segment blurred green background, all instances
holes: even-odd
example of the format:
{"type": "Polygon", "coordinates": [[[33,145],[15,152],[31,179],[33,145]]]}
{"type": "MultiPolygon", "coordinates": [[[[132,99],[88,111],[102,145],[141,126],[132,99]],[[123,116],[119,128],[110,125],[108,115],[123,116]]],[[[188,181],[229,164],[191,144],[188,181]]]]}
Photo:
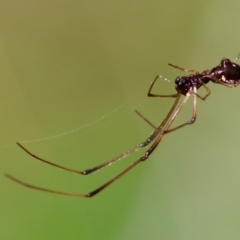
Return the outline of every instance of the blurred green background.
{"type": "MultiPolygon", "coordinates": [[[[0,195],[0,239],[151,239],[195,240],[208,239],[240,239],[240,180],[239,113],[240,89],[231,89],[210,83],[212,94],[205,102],[199,102],[197,123],[168,135],[148,161],[140,165],[103,192],[92,199],[79,199],[54,195],[27,189],[10,181],[2,175],[7,172],[30,183],[53,189],[82,193],[89,192],[112,177],[143,154],[144,150],[133,155],[119,163],[87,177],[78,176],[50,167],[31,158],[14,144],[21,140],[25,147],[42,157],[71,168],[84,169],[106,161],[146,139],[153,130],[132,111],[136,108],[156,124],[160,123],[172,103],[173,99],[148,99],[147,94],[150,83],[158,73],[172,81],[159,81],[153,91],[164,94],[174,92],[174,78],[183,73],[167,66],[167,62],[199,71],[216,66],[223,57],[234,58],[240,51],[239,13],[240,1],[84,1],[15,1],[0,1],[0,117],[1,128],[0,147],[1,190],[0,195]]],[[[177,122],[187,121],[191,115],[192,102],[190,101],[177,122]]]]}

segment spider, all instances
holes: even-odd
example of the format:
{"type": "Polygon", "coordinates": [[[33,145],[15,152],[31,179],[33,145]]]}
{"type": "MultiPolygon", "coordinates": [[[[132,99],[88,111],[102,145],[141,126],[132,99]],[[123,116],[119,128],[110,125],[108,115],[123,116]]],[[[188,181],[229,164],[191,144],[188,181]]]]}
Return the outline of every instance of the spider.
{"type": "Polygon", "coordinates": [[[136,113],[145,121],[154,128],[153,132],[146,140],[127,151],[108,161],[94,167],[82,171],[68,168],[54,163],[39,157],[35,155],[19,143],[17,141],[17,145],[30,156],[42,162],[63,170],[82,175],[87,175],[114,163],[145,147],[150,146],[146,151],[143,156],[138,159],[113,178],[94,190],[86,194],[72,193],[53,190],[32,185],[22,181],[8,174],[5,174],[6,177],[23,186],[33,189],[56,194],[84,198],[89,198],[94,196],[109,186],[139,164],[147,160],[157,147],[165,135],[183,127],[192,124],[196,121],[197,113],[197,98],[204,100],[210,95],[211,91],[206,85],[210,81],[214,83],[223,85],[232,88],[237,87],[240,83],[240,65],[235,63],[240,58],[240,54],[232,61],[226,58],[222,59],[219,65],[211,69],[206,70],[201,73],[195,70],[185,69],[172,64],[167,65],[191,74],[187,76],[177,77],[175,81],[175,85],[176,93],[171,95],[161,95],[152,93],[152,89],[155,83],[159,79],[159,75],[153,80],[148,91],[148,97],[167,97],[176,98],[168,113],[159,126],[156,127],[135,109],[136,113]],[[191,119],[175,127],[171,128],[172,124],[188,100],[191,95],[193,95],[193,111],[191,119]],[[205,97],[200,96],[197,91],[200,87],[204,87],[206,91],[205,97]],[[184,98],[181,102],[180,99],[183,94],[184,98]]]}

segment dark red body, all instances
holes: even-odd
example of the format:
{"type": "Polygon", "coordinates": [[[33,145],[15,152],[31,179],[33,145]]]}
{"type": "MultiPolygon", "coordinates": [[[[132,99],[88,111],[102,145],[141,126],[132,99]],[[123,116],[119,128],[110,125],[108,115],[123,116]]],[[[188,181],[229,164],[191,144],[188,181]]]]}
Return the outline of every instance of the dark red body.
{"type": "Polygon", "coordinates": [[[200,88],[203,84],[207,84],[210,81],[220,84],[225,84],[233,87],[239,84],[240,82],[240,65],[230,61],[229,59],[225,58],[223,58],[218,66],[209,71],[210,70],[207,70],[201,73],[198,73],[187,76],[179,77],[176,78],[175,82],[176,86],[175,87],[177,91],[178,92],[184,95],[186,95],[195,85],[197,89],[200,88]]]}

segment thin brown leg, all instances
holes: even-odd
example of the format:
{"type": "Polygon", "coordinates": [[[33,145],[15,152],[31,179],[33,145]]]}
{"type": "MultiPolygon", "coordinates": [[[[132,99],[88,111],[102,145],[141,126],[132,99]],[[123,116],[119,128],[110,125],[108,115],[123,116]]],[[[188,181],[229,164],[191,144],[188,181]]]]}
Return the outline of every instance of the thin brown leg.
{"type": "MultiPolygon", "coordinates": [[[[145,155],[140,159],[145,160],[146,160],[156,148],[161,141],[164,135],[167,133],[171,132],[171,129],[169,129],[171,125],[177,116],[188,100],[192,93],[192,92],[189,91],[186,95],[185,97],[172,116],[165,126],[163,130],[162,130],[160,135],[159,135],[155,141],[151,146],[145,153],[145,155]]],[[[196,88],[193,89],[196,91],[196,88]]],[[[174,129],[176,129],[175,127],[174,129]]]]}
{"type": "Polygon", "coordinates": [[[147,140],[137,145],[133,148],[127,151],[112,159],[94,167],[84,170],[84,171],[72,169],[53,163],[40,157],[39,157],[28,150],[19,143],[16,144],[29,155],[34,158],[42,162],[50,165],[54,167],[59,168],[63,170],[75,173],[82,175],[87,175],[94,172],[99,170],[114,163],[123,159],[132,153],[137,151],[142,148],[145,147],[151,143],[157,136],[172,114],[177,105],[178,102],[180,98],[180,94],[179,94],[167,115],[160,125],[156,129],[150,136],[150,137],[146,139],[147,140]]]}
{"type": "Polygon", "coordinates": [[[169,95],[162,95],[156,94],[152,94],[151,91],[157,79],[160,78],[160,75],[157,75],[151,84],[148,92],[148,96],[151,97],[171,97],[176,98],[178,95],[178,93],[169,95]]]}
{"type": "Polygon", "coordinates": [[[39,157],[31,152],[20,144],[21,143],[16,142],[17,145],[24,151],[32,157],[42,162],[50,165],[61,169],[64,170],[75,173],[79,174],[84,175],[84,171],[77,170],[68,168],[57,164],[51,162],[39,157]]]}
{"type": "Polygon", "coordinates": [[[5,174],[5,178],[6,177],[15,182],[19,184],[28,188],[37,190],[50,193],[54,193],[55,194],[68,196],[75,197],[87,198],[88,197],[87,194],[68,193],[68,192],[57,191],[53,190],[40,187],[29,184],[18,179],[8,174],[5,174]]]}
{"type": "Polygon", "coordinates": [[[203,97],[196,93],[197,97],[204,101],[211,93],[211,91],[203,82],[202,85],[206,90],[207,92],[205,96],[203,97]]]}
{"type": "MultiPolygon", "coordinates": [[[[98,188],[94,190],[87,194],[82,194],[70,193],[58,191],[47,189],[29,184],[19,180],[16,178],[8,174],[5,174],[5,176],[19,184],[32,189],[48,192],[61,195],[65,195],[75,197],[88,198],[96,195],[109,186],[126,173],[132,169],[136,166],[141,162],[147,160],[148,158],[153,152],[161,141],[163,137],[168,131],[171,125],[187,101],[191,94],[192,93],[187,93],[187,94],[181,103],[173,114],[173,115],[170,119],[166,124],[162,131],[160,133],[155,141],[142,157],[137,160],[128,167],[113,178],[98,188]]],[[[179,96],[178,99],[179,101],[179,96]]]]}
{"type": "MultiPolygon", "coordinates": [[[[201,100],[205,100],[210,94],[211,93],[210,89],[205,86],[205,84],[203,84],[203,85],[207,91],[206,95],[203,97],[201,97],[201,96],[197,94],[197,90],[194,86],[193,93],[188,93],[189,95],[193,94],[194,101],[193,102],[193,111],[192,118],[188,121],[173,128],[167,130],[164,134],[172,132],[183,127],[187,125],[193,124],[196,120],[197,114],[197,100],[196,96],[198,96],[201,100]]],[[[151,122],[150,122],[146,119],[146,120],[152,127],[151,122]]],[[[141,115],[144,119],[145,121],[145,117],[141,115]]]]}
{"type": "Polygon", "coordinates": [[[112,164],[126,157],[132,153],[139,150],[143,146],[138,145],[131,149],[114,158],[109,161],[103,163],[97,166],[84,170],[84,171],[72,169],[65,167],[61,165],[56,164],[44,159],[39,157],[28,150],[19,143],[17,143],[18,146],[28,154],[32,157],[42,162],[63,170],[75,173],[82,175],[87,175],[101,169],[102,168],[112,164]]]}
{"type": "Polygon", "coordinates": [[[166,134],[167,133],[174,131],[183,127],[187,125],[191,125],[192,124],[196,121],[197,113],[197,100],[196,96],[200,98],[201,100],[205,100],[210,94],[211,92],[209,88],[204,84],[203,85],[203,86],[206,90],[207,92],[205,96],[203,97],[201,97],[201,96],[197,94],[197,90],[195,86],[192,93],[187,93],[189,94],[193,94],[194,99],[193,104],[193,111],[192,118],[188,121],[175,127],[168,130],[167,130],[166,134]]]}
{"type": "MultiPolygon", "coordinates": [[[[178,95],[178,93],[173,94],[169,95],[162,95],[156,94],[152,94],[151,91],[155,83],[158,78],[162,78],[161,77],[160,75],[157,75],[151,84],[148,92],[148,96],[151,97],[171,97],[176,98],[178,95]]],[[[157,129],[157,127],[153,124],[145,117],[137,110],[136,109],[134,110],[138,115],[140,117],[152,127],[152,128],[157,129]]]]}
{"type": "MultiPolygon", "coordinates": [[[[192,93],[189,92],[187,94],[185,98],[185,100],[188,95],[188,97],[192,94],[193,94],[194,101],[193,102],[193,111],[192,118],[188,121],[184,123],[179,125],[176,127],[166,130],[165,133],[173,132],[174,131],[183,127],[187,125],[193,124],[196,120],[197,114],[197,90],[195,86],[192,93]]],[[[185,105],[185,104],[186,103],[182,104],[185,105]]]]}
{"type": "Polygon", "coordinates": [[[158,128],[153,124],[145,117],[141,114],[138,110],[134,109],[135,113],[146,122],[153,128],[156,129],[158,128]]]}
{"type": "Polygon", "coordinates": [[[195,70],[186,69],[175,65],[169,63],[168,65],[175,68],[188,73],[193,73],[194,75],[199,74],[199,72],[195,70]]]}

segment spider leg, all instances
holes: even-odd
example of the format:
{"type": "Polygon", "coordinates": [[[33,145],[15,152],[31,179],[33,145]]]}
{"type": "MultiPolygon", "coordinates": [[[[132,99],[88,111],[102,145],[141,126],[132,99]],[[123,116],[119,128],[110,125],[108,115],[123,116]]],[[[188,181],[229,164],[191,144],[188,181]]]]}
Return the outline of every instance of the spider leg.
{"type": "Polygon", "coordinates": [[[37,186],[29,184],[18,179],[8,174],[5,174],[6,177],[19,184],[28,188],[29,188],[41,191],[55,194],[68,196],[75,197],[84,198],[88,198],[92,197],[100,192],[106,188],[122,176],[127,172],[137,165],[138,163],[142,162],[142,160],[141,158],[139,159],[133,163],[123,171],[107,182],[98,188],[86,194],[71,193],[67,192],[58,191],[50,189],[44,188],[37,186]]]}
{"type": "Polygon", "coordinates": [[[153,124],[145,117],[141,114],[138,110],[134,109],[135,113],[147,123],[154,129],[157,129],[157,127],[153,124]]]}
{"type": "MultiPolygon", "coordinates": [[[[157,79],[161,77],[160,75],[157,75],[151,84],[148,92],[148,97],[172,97],[176,98],[178,95],[178,93],[169,95],[162,95],[156,94],[152,94],[151,91],[157,79]]],[[[134,110],[137,114],[137,115],[150,125],[152,128],[157,129],[157,127],[153,124],[145,117],[137,110],[136,109],[134,110]]]]}
{"type": "MultiPolygon", "coordinates": [[[[193,95],[194,99],[193,104],[193,111],[192,118],[188,121],[176,127],[170,129],[164,132],[167,133],[168,133],[183,127],[187,125],[193,124],[196,120],[197,114],[197,101],[196,96],[200,98],[201,100],[205,100],[210,94],[211,92],[209,88],[204,84],[203,85],[207,92],[205,96],[203,97],[198,94],[197,95],[197,91],[196,86],[193,90],[193,95]]],[[[147,119],[140,113],[136,110],[134,111],[150,125],[155,128],[155,126],[147,119]]]]}
{"type": "Polygon", "coordinates": [[[81,198],[88,197],[84,194],[80,194],[70,193],[66,192],[58,191],[53,190],[40,187],[29,184],[18,179],[8,174],[5,174],[5,178],[6,177],[15,182],[25,187],[32,189],[41,191],[45,192],[52,193],[60,195],[70,196],[75,197],[83,197],[81,198]]]}
{"type": "Polygon", "coordinates": [[[157,79],[160,78],[160,75],[157,75],[151,84],[148,92],[148,97],[172,97],[176,98],[178,95],[178,93],[169,95],[162,95],[156,94],[152,94],[151,91],[157,79]]]}
{"type": "Polygon", "coordinates": [[[192,91],[193,92],[190,92],[191,90],[188,92],[185,98],[186,98],[188,94],[188,97],[193,94],[193,99],[194,97],[193,104],[193,111],[192,118],[188,121],[173,128],[166,130],[165,133],[168,133],[174,131],[183,127],[187,125],[193,124],[196,120],[197,114],[197,91],[196,86],[195,86],[192,91]]]}
{"type": "Polygon", "coordinates": [[[193,94],[196,94],[198,98],[199,98],[204,101],[211,93],[211,91],[202,81],[202,85],[206,90],[207,92],[205,96],[203,97],[196,93],[193,94]]]}
{"type": "Polygon", "coordinates": [[[72,169],[52,162],[37,156],[28,150],[19,143],[17,141],[17,145],[29,155],[34,158],[42,162],[50,165],[54,167],[59,168],[66,171],[71,172],[82,175],[87,175],[98,170],[99,170],[104,167],[112,164],[126,157],[132,153],[139,150],[142,146],[138,145],[131,149],[114,158],[109,161],[103,163],[94,167],[84,170],[84,171],[72,169]]]}
{"type": "MultiPolygon", "coordinates": [[[[40,187],[29,184],[22,181],[8,174],[5,174],[6,177],[19,184],[29,188],[41,191],[62,195],[72,196],[73,197],[88,198],[92,197],[99,193],[103,190],[105,189],[121,177],[140,163],[148,159],[148,158],[153,152],[159,144],[163,138],[166,133],[168,132],[171,125],[185,104],[192,93],[188,92],[187,94],[181,103],[175,111],[170,119],[166,120],[166,117],[163,121],[167,120],[166,124],[154,142],[141,158],[140,158],[134,162],[128,167],[113,178],[108,181],[107,182],[96,189],[86,194],[82,194],[72,193],[57,191],[40,187]]],[[[180,94],[177,99],[175,100],[179,100],[180,96],[180,94]]],[[[149,139],[153,136],[151,135],[148,139],[149,139]]],[[[159,127],[162,125],[161,123],[159,127]]]]}
{"type": "Polygon", "coordinates": [[[174,65],[169,63],[168,65],[175,68],[188,73],[193,73],[194,75],[199,74],[199,72],[195,70],[187,69],[174,65]]]}
{"type": "Polygon", "coordinates": [[[132,153],[137,151],[142,148],[145,147],[151,143],[159,134],[161,130],[168,120],[172,114],[177,105],[178,102],[180,98],[180,94],[179,94],[167,115],[160,125],[155,130],[145,141],[137,145],[131,149],[123,153],[112,159],[101,164],[85,170],[84,171],[72,169],[59,165],[47,160],[37,156],[24,147],[19,143],[17,141],[17,145],[30,156],[42,162],[50,165],[54,167],[59,168],[63,170],[71,172],[82,175],[87,175],[103,168],[119,161],[128,156],[132,153]]]}

